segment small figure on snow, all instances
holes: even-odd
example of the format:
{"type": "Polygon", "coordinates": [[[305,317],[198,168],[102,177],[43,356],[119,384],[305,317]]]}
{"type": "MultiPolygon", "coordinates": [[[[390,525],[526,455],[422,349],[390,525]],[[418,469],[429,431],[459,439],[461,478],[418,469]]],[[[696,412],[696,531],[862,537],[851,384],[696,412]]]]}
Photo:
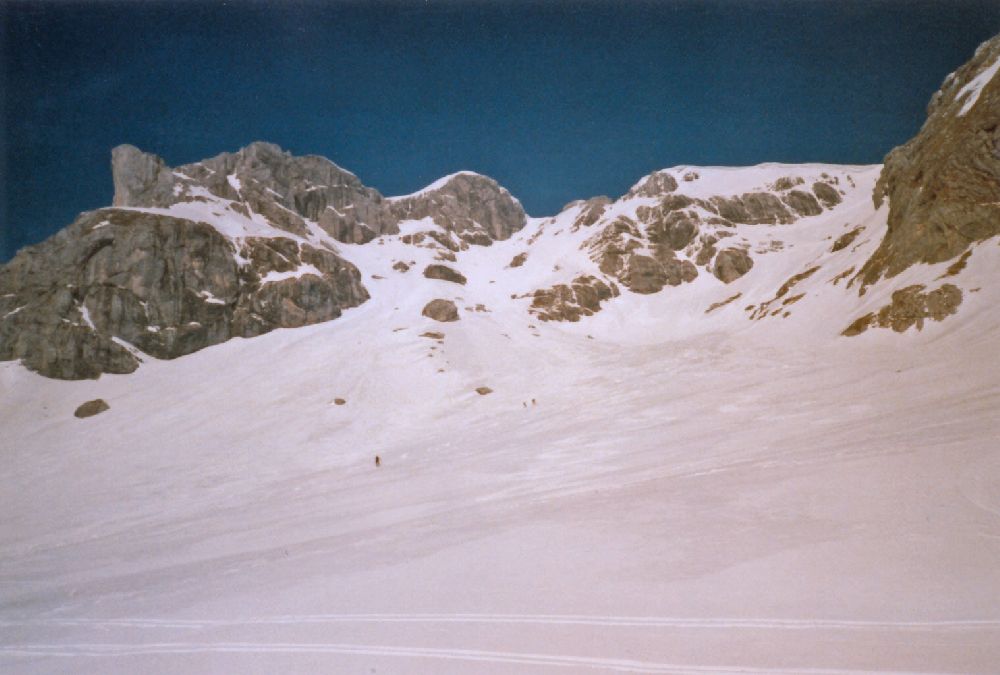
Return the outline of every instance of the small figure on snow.
{"type": "Polygon", "coordinates": [[[375,455],[375,465],[377,468],[381,466],[381,459],[379,455],[375,455]]]}

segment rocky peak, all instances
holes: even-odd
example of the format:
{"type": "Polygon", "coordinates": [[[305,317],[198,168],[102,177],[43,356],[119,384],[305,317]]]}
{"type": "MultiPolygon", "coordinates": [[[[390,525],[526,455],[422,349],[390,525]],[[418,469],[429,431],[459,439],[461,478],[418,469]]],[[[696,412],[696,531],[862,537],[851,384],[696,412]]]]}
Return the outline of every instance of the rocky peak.
{"type": "Polygon", "coordinates": [[[444,178],[416,193],[392,199],[392,211],[399,220],[416,220],[430,216],[435,223],[447,231],[456,233],[470,243],[488,244],[495,240],[507,239],[526,224],[527,216],[519,201],[493,179],[473,172],[460,172],[444,178]]]}
{"type": "Polygon", "coordinates": [[[894,276],[916,263],[937,263],[956,257],[978,242],[1000,233],[1000,76],[1000,35],[980,46],[971,60],[948,77],[930,101],[927,120],[915,138],[889,152],[873,196],[876,208],[889,199],[888,230],[881,244],[859,273],[864,286],[873,283],[883,276],[894,276]]]}
{"type": "Polygon", "coordinates": [[[113,206],[150,207],[167,206],[175,201],[173,193],[174,179],[169,168],[161,158],[153,154],[144,152],[131,145],[119,145],[112,150],[112,173],[114,188],[113,206]]]}
{"type": "Polygon", "coordinates": [[[666,170],[661,170],[648,175],[635,184],[625,195],[626,198],[641,197],[661,197],[677,189],[678,184],[675,178],[666,170]]]}

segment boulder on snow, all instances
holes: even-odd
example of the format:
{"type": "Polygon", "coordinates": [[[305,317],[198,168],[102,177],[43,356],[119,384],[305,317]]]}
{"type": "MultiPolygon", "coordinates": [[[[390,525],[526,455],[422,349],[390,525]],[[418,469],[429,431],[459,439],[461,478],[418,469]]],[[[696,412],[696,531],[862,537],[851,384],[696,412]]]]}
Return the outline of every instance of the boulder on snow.
{"type": "Polygon", "coordinates": [[[454,302],[449,300],[439,299],[435,299],[426,304],[422,311],[422,315],[440,322],[451,322],[459,320],[458,310],[454,302]]]}
{"type": "Polygon", "coordinates": [[[110,409],[110,407],[105,400],[99,398],[81,404],[74,412],[74,416],[78,418],[85,418],[94,416],[110,409]]]}
{"type": "Polygon", "coordinates": [[[467,281],[466,277],[456,270],[445,265],[437,264],[431,264],[426,267],[423,274],[427,279],[438,279],[464,285],[467,281]]]}
{"type": "Polygon", "coordinates": [[[727,284],[741,277],[749,271],[753,265],[753,261],[746,251],[738,248],[727,248],[718,253],[716,257],[716,261],[713,269],[713,273],[718,279],[727,284]]]}

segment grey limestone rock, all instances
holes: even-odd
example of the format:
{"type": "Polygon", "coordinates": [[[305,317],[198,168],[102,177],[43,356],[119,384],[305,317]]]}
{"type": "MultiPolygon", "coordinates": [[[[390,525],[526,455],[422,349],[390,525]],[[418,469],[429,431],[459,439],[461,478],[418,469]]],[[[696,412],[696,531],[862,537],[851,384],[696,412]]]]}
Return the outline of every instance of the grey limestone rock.
{"type": "Polygon", "coordinates": [[[927,119],[917,136],[888,154],[873,196],[876,207],[889,200],[888,229],[879,247],[859,272],[864,287],[884,276],[893,277],[916,263],[934,264],[956,257],[976,243],[1000,233],[1000,76],[986,77],[1000,58],[1000,39],[999,35],[983,43],[968,62],[947,78],[929,103],[927,119]]]}
{"type": "Polygon", "coordinates": [[[232,241],[207,224],[158,214],[112,208],[82,214],[72,225],[39,245],[21,250],[0,272],[0,360],[21,359],[25,366],[46,376],[68,379],[94,378],[103,373],[129,373],[138,366],[140,351],[158,358],[171,359],[235,337],[253,337],[279,327],[293,327],[337,318],[343,309],[361,304],[368,296],[357,269],[332,252],[283,238],[247,238],[237,252],[232,241]],[[320,273],[294,274],[302,265],[320,273]]]}
{"type": "Polygon", "coordinates": [[[494,240],[505,240],[526,225],[527,217],[520,202],[491,178],[469,172],[454,174],[440,187],[410,196],[392,199],[391,211],[396,220],[417,220],[428,217],[445,230],[465,236],[466,241],[475,245],[487,245],[494,240]]]}

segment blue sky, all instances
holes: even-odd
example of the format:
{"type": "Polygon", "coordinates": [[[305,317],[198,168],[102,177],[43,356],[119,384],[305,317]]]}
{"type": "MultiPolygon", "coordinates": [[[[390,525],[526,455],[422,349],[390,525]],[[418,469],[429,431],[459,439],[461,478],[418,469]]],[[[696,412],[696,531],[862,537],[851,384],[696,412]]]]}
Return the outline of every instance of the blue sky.
{"type": "Polygon", "coordinates": [[[1000,2],[954,0],[934,2],[838,1],[363,3],[268,2],[0,2],[3,136],[0,146],[0,261],[61,229],[81,211],[107,205],[111,201],[110,148],[126,142],[163,156],[172,166],[237,149],[254,140],[270,140],[296,153],[323,154],[387,195],[411,192],[445,174],[466,168],[493,176],[520,198],[531,215],[551,215],[569,200],[601,194],[618,196],[646,172],[678,164],[755,164],[763,161],[873,163],[918,131],[927,103],[946,74],[966,61],[980,42],[1000,31],[1000,2]]]}

